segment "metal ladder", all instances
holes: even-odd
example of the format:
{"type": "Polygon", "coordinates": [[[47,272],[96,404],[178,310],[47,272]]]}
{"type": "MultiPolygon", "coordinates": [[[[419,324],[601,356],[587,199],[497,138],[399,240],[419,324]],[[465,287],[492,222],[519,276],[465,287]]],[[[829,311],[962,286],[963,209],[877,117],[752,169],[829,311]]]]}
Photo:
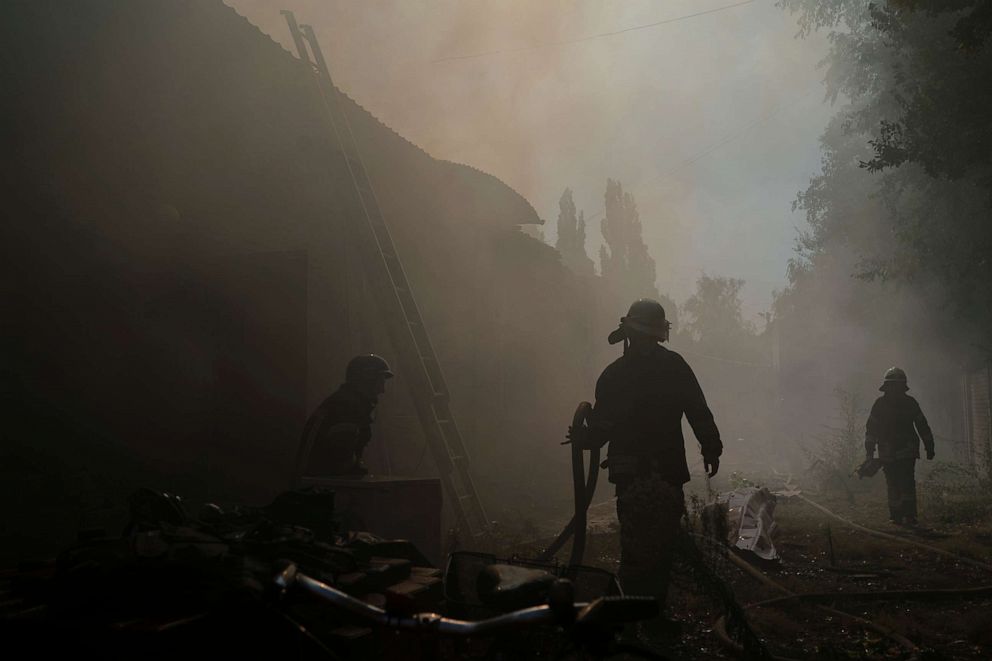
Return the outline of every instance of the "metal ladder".
{"type": "Polygon", "coordinates": [[[339,196],[348,224],[360,247],[367,277],[400,364],[402,376],[408,380],[411,395],[428,444],[459,527],[473,537],[481,536],[488,528],[488,520],[471,477],[469,459],[450,407],[448,388],[413,293],[387,226],[339,96],[312,27],[297,24],[292,12],[283,10],[300,59],[311,71],[353,185],[353,193],[339,196]],[[313,59],[308,55],[307,44],[313,59]]]}

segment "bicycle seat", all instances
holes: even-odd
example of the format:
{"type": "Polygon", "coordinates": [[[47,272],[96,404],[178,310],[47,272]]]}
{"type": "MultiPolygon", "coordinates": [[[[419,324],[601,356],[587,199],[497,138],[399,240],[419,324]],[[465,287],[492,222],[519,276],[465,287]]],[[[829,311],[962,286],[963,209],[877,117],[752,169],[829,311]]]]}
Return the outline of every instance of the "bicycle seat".
{"type": "Polygon", "coordinates": [[[545,603],[548,592],[555,579],[553,575],[543,570],[504,564],[492,564],[479,571],[476,582],[476,589],[480,600],[484,605],[503,610],[516,610],[545,603]]]}

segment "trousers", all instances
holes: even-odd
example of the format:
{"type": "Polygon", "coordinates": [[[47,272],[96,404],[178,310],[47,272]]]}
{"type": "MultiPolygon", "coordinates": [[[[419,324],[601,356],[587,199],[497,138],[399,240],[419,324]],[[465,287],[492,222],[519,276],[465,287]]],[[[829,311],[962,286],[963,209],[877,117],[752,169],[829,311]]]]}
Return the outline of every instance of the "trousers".
{"type": "Polygon", "coordinates": [[[626,594],[656,597],[663,609],[665,603],[681,520],[684,513],[684,495],[681,485],[677,486],[663,480],[656,473],[643,476],[639,476],[617,485],[617,510],[620,527],[621,555],[619,577],[623,589],[626,594]]]}
{"type": "Polygon", "coordinates": [[[915,458],[906,458],[884,462],[883,467],[887,487],[888,503],[890,514],[893,521],[900,522],[908,518],[917,519],[917,503],[915,477],[915,458]]]}

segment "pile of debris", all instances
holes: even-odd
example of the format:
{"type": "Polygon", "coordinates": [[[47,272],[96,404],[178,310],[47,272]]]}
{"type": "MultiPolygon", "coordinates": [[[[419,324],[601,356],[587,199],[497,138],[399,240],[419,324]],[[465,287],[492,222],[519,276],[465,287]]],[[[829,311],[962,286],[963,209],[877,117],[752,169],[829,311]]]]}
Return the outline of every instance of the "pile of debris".
{"type": "Polygon", "coordinates": [[[296,599],[292,604],[278,603],[271,580],[280,567],[292,562],[307,574],[367,602],[401,614],[437,609],[442,597],[441,573],[410,542],[384,539],[364,532],[342,531],[335,525],[333,491],[307,489],[283,493],[266,507],[223,507],[207,503],[193,515],[179,496],[142,489],[129,498],[130,520],[120,538],[84,533],[79,544],[62,552],[54,562],[27,567],[0,576],[0,589],[4,594],[0,616],[0,633],[6,640],[26,642],[42,654],[95,652],[100,658],[130,657],[172,658],[183,654],[277,654],[300,658],[355,657],[382,653],[382,643],[369,629],[353,624],[345,614],[330,613],[319,604],[296,599]]]}

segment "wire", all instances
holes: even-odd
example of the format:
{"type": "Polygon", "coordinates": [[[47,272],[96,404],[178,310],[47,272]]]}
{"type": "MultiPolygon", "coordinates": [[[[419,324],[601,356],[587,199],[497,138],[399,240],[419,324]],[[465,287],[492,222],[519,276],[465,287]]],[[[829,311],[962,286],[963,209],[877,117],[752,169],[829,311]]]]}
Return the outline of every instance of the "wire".
{"type": "Polygon", "coordinates": [[[607,37],[615,36],[629,32],[657,27],[663,25],[723,11],[753,3],[756,0],[745,0],[736,3],[681,16],[613,31],[600,33],[576,38],[557,41],[512,49],[501,49],[469,54],[443,57],[432,61],[432,64],[461,60],[480,58],[489,55],[517,53],[584,42],[607,37]]]}
{"type": "MultiPolygon", "coordinates": [[[[664,171],[661,175],[662,178],[668,177],[678,171],[695,163],[716,151],[720,148],[729,144],[740,138],[748,131],[773,118],[786,109],[793,107],[806,98],[819,87],[820,83],[816,84],[788,103],[780,103],[764,114],[752,120],[735,131],[664,171]]],[[[605,215],[605,207],[584,219],[587,224],[605,215]]]]}
{"type": "Polygon", "coordinates": [[[722,139],[690,157],[677,164],[663,173],[661,177],[666,177],[686,167],[695,163],[718,149],[739,139],[748,131],[771,119],[785,110],[794,106],[807,97],[820,86],[819,82],[808,89],[801,95],[788,103],[781,103],[762,115],[743,126],[733,133],[726,136],[722,139]]]}

